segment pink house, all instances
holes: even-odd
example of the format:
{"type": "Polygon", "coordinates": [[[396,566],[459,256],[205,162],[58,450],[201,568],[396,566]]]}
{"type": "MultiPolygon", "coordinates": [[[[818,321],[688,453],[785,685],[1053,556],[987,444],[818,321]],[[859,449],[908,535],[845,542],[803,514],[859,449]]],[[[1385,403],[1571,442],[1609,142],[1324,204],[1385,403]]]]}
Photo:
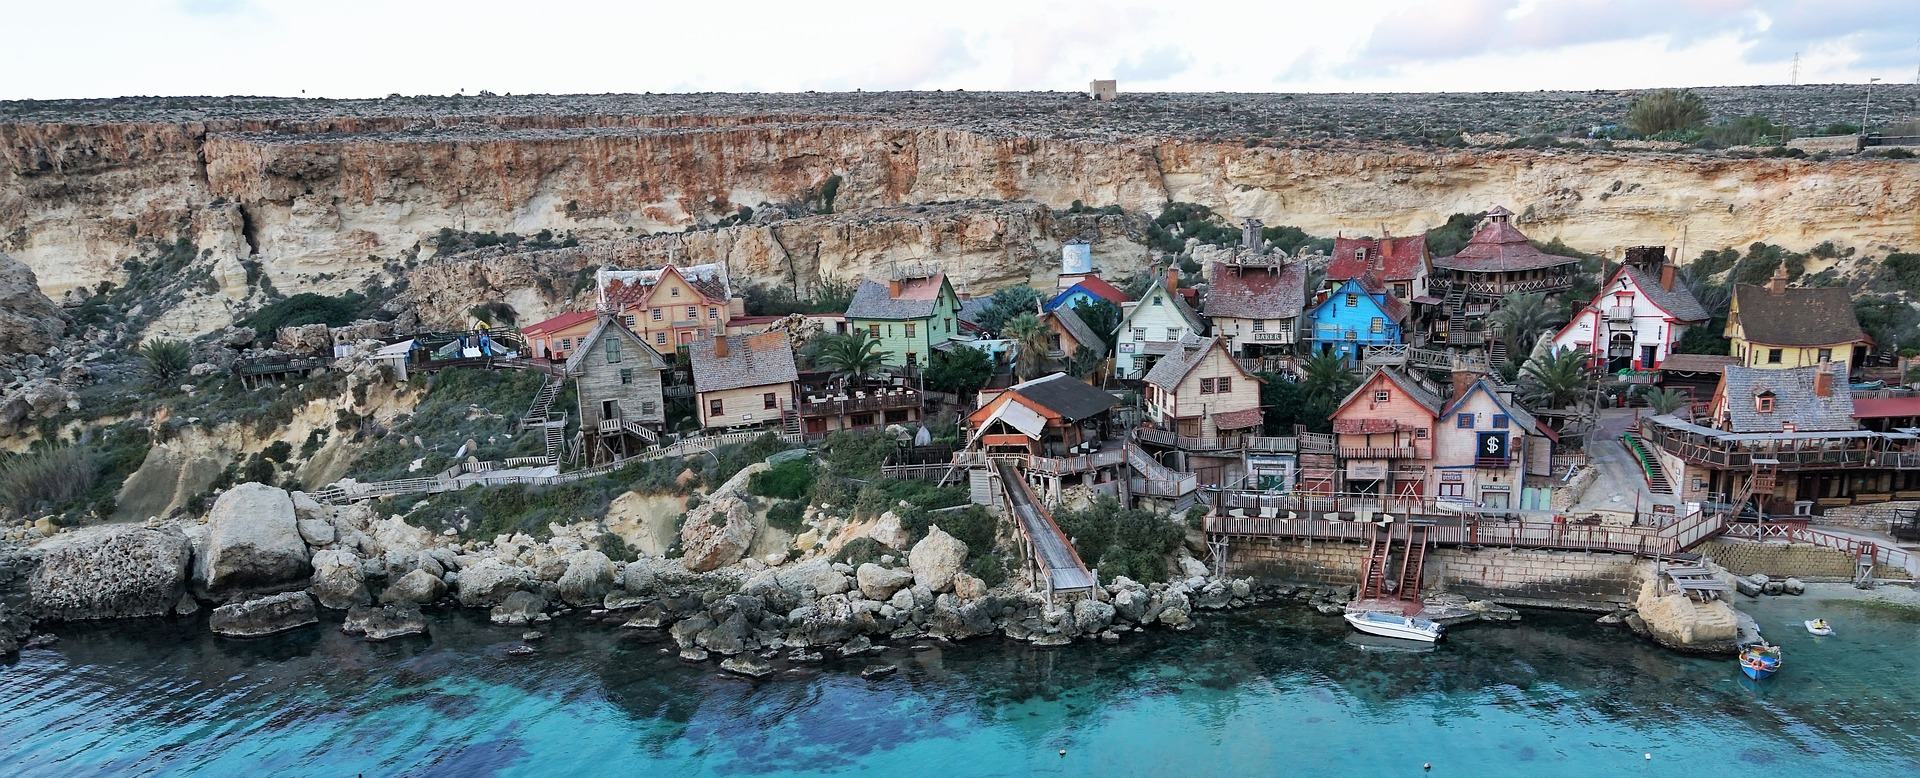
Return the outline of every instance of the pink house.
{"type": "MultiPolygon", "coordinates": [[[[1419,500],[1426,492],[1431,462],[1435,453],[1434,425],[1442,407],[1442,399],[1436,392],[1400,370],[1388,368],[1375,371],[1342,401],[1332,418],[1340,491],[1419,500]]],[[[1315,491],[1316,484],[1302,482],[1302,490],[1315,491]]]]}

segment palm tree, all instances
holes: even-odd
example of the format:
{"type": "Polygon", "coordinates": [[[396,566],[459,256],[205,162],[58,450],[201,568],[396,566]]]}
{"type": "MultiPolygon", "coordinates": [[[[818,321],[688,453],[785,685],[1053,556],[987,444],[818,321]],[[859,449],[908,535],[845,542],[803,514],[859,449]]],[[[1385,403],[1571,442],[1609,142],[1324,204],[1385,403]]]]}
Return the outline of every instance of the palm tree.
{"type": "Polygon", "coordinates": [[[145,341],[135,349],[136,355],[142,360],[144,373],[157,385],[167,385],[188,371],[191,355],[188,345],[182,341],[161,339],[145,341]]]}
{"type": "Polygon", "coordinates": [[[887,365],[890,355],[880,350],[879,341],[863,331],[857,331],[851,334],[828,336],[820,339],[815,359],[819,366],[830,370],[843,379],[857,382],[878,373],[887,365]]]}
{"type": "Polygon", "coordinates": [[[1503,298],[1500,309],[1494,312],[1489,319],[1507,345],[1510,353],[1523,359],[1530,354],[1542,331],[1553,323],[1554,313],[1547,303],[1545,293],[1510,293],[1503,298]]]}
{"type": "Polygon", "coordinates": [[[1077,378],[1085,380],[1094,375],[1105,361],[1098,352],[1086,346],[1079,346],[1067,362],[1066,369],[1069,374],[1077,378]]]}
{"type": "Polygon", "coordinates": [[[1555,350],[1527,362],[1522,369],[1523,395],[1550,408],[1562,408],[1572,405],[1587,392],[1590,377],[1585,355],[1570,349],[1555,350]]]}
{"type": "Polygon", "coordinates": [[[1053,333],[1034,313],[1024,313],[1007,320],[1001,329],[1001,334],[1016,344],[1018,351],[1015,370],[1024,381],[1043,375],[1051,366],[1050,352],[1053,344],[1053,333]]]}
{"type": "Polygon", "coordinates": [[[1348,363],[1337,354],[1323,353],[1312,357],[1301,364],[1302,384],[1309,402],[1330,406],[1342,399],[1354,388],[1358,380],[1348,363]]]}
{"type": "Polygon", "coordinates": [[[1673,388],[1660,388],[1649,391],[1646,396],[1649,407],[1656,414],[1673,414],[1688,406],[1689,401],[1688,394],[1673,388]]]}

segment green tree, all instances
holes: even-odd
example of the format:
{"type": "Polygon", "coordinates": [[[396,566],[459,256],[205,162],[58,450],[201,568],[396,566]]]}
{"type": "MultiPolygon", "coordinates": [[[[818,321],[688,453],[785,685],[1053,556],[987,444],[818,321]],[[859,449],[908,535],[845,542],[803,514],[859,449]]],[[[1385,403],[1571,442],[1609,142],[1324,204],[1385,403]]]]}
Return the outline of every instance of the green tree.
{"type": "Polygon", "coordinates": [[[1030,314],[1038,311],[1041,298],[1040,293],[1031,287],[1022,285],[1003,288],[994,292],[984,310],[979,314],[976,323],[986,331],[999,333],[1010,319],[1023,314],[1030,314]]]}
{"type": "Polygon", "coordinates": [[[1296,424],[1312,426],[1315,417],[1309,410],[1309,403],[1303,386],[1290,379],[1274,373],[1263,373],[1258,376],[1263,380],[1260,392],[1260,399],[1263,415],[1263,433],[1269,436],[1291,435],[1296,424]]]}
{"type": "Polygon", "coordinates": [[[1554,350],[1540,357],[1527,361],[1522,370],[1522,396],[1549,408],[1564,408],[1572,405],[1580,399],[1588,389],[1590,376],[1585,355],[1570,349],[1554,350]]]}
{"type": "Polygon", "coordinates": [[[1023,313],[1006,321],[1001,334],[1015,343],[1018,349],[1016,371],[1020,378],[1027,380],[1046,374],[1052,367],[1051,351],[1054,332],[1034,313],[1023,313]]]}
{"type": "Polygon", "coordinates": [[[1083,345],[1078,347],[1068,359],[1066,370],[1070,375],[1083,380],[1090,378],[1097,372],[1105,360],[1098,351],[1083,345]]]}
{"type": "Polygon", "coordinates": [[[1510,353],[1514,358],[1524,360],[1531,352],[1541,335],[1542,331],[1554,323],[1555,312],[1548,304],[1546,295],[1542,293],[1510,293],[1502,299],[1501,307],[1488,318],[1507,345],[1510,353]]]}
{"type": "Polygon", "coordinates": [[[1301,364],[1302,386],[1305,397],[1309,402],[1319,407],[1332,408],[1358,385],[1358,377],[1348,363],[1337,354],[1323,353],[1310,358],[1301,364]]]}
{"type": "Polygon", "coordinates": [[[136,348],[136,354],[140,359],[143,373],[157,386],[167,386],[188,372],[191,354],[188,344],[177,340],[158,339],[146,341],[136,348]]]}
{"type": "Polygon", "coordinates": [[[1073,305],[1073,313],[1094,332],[1100,336],[1109,352],[1114,348],[1119,327],[1123,317],[1120,307],[1104,299],[1080,300],[1073,305]]]}
{"type": "Polygon", "coordinates": [[[1484,212],[1478,213],[1457,213],[1450,215],[1442,226],[1428,231],[1425,235],[1429,253],[1436,257],[1452,256],[1465,247],[1472,234],[1474,229],[1484,216],[1484,212]]]}
{"type": "Polygon", "coordinates": [[[1687,406],[1689,401],[1687,394],[1677,389],[1671,388],[1658,388],[1650,391],[1646,394],[1646,399],[1651,410],[1656,414],[1674,414],[1687,406]]]}
{"type": "Polygon", "coordinates": [[[1704,324],[1688,328],[1681,338],[1675,344],[1673,349],[1674,353],[1717,355],[1727,355],[1730,345],[1730,340],[1722,335],[1726,321],[1722,318],[1716,318],[1704,324]]]}
{"type": "Polygon", "coordinates": [[[1072,540],[1082,559],[1091,567],[1097,568],[1109,581],[1120,575],[1148,583],[1165,581],[1169,557],[1185,537],[1182,526],[1155,512],[1125,508],[1112,496],[1101,496],[1084,509],[1055,513],[1059,526],[1072,540]]]}
{"type": "Polygon", "coordinates": [[[863,331],[857,331],[851,334],[828,336],[820,339],[815,361],[821,367],[831,371],[841,378],[853,381],[863,380],[880,372],[886,365],[890,355],[880,350],[879,341],[863,331]]]}
{"type": "Polygon", "coordinates": [[[960,395],[964,399],[976,393],[988,383],[994,370],[991,356],[985,351],[969,347],[960,346],[949,350],[934,352],[926,376],[927,385],[934,390],[960,395]]]}
{"type": "Polygon", "coordinates": [[[1633,131],[1642,135],[1653,135],[1657,133],[1695,129],[1705,122],[1709,115],[1703,99],[1688,90],[1664,89],[1642,95],[1631,104],[1625,124],[1633,131]]]}

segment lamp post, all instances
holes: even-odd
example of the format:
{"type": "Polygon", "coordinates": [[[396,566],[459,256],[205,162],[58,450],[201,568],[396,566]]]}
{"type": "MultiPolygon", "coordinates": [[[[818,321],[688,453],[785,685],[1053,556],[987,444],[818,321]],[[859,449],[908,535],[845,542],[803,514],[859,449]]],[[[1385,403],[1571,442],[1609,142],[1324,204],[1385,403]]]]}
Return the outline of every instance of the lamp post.
{"type": "Polygon", "coordinates": [[[1861,125],[1860,136],[1864,142],[1867,132],[1867,126],[1871,105],[1871,86],[1882,79],[1877,78],[1870,78],[1867,85],[1865,105],[1863,108],[1863,117],[1861,125]]]}

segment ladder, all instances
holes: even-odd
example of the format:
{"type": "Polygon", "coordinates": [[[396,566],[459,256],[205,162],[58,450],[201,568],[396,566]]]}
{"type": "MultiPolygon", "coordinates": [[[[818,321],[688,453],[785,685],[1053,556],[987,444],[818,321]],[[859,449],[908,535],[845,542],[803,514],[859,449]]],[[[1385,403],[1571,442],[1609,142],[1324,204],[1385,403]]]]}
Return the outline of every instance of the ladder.
{"type": "MultiPolygon", "coordinates": [[[[1774,491],[1777,480],[1777,460],[1765,459],[1754,459],[1752,471],[1741,485],[1729,507],[1730,520],[1737,520],[1743,507],[1756,495],[1771,495],[1774,491]]],[[[1755,505],[1756,514],[1764,517],[1764,511],[1760,505],[1755,505]]]]}
{"type": "Polygon", "coordinates": [[[1424,558],[1428,541],[1427,526],[1419,524],[1408,524],[1406,544],[1396,595],[1402,600],[1417,601],[1420,593],[1424,568],[1424,558]]]}
{"type": "Polygon", "coordinates": [[[1391,530],[1384,531],[1376,524],[1371,524],[1369,534],[1369,549],[1362,573],[1358,599],[1363,600],[1376,599],[1384,596],[1390,549],[1392,542],[1391,530]]]}
{"type": "Polygon", "coordinates": [[[782,414],[781,423],[782,430],[788,435],[793,436],[797,439],[802,433],[802,425],[801,420],[797,413],[789,411],[782,414]]]}
{"type": "Polygon", "coordinates": [[[1506,363],[1508,356],[1505,341],[1496,337],[1489,343],[1489,365],[1500,365],[1506,363]]]}
{"type": "Polygon", "coordinates": [[[530,427],[546,424],[551,414],[551,406],[558,395],[564,383],[564,379],[549,373],[543,373],[542,385],[536,393],[527,411],[520,420],[520,427],[522,431],[530,427]]]}
{"type": "Polygon", "coordinates": [[[566,447],[565,434],[566,418],[564,414],[557,419],[547,419],[541,423],[544,429],[544,455],[547,462],[554,465],[560,464],[564,456],[566,447]]]}
{"type": "Polygon", "coordinates": [[[1869,542],[1862,542],[1856,552],[1855,569],[1853,584],[1858,589],[1872,589],[1875,583],[1874,571],[1877,548],[1876,544],[1869,542]]]}

